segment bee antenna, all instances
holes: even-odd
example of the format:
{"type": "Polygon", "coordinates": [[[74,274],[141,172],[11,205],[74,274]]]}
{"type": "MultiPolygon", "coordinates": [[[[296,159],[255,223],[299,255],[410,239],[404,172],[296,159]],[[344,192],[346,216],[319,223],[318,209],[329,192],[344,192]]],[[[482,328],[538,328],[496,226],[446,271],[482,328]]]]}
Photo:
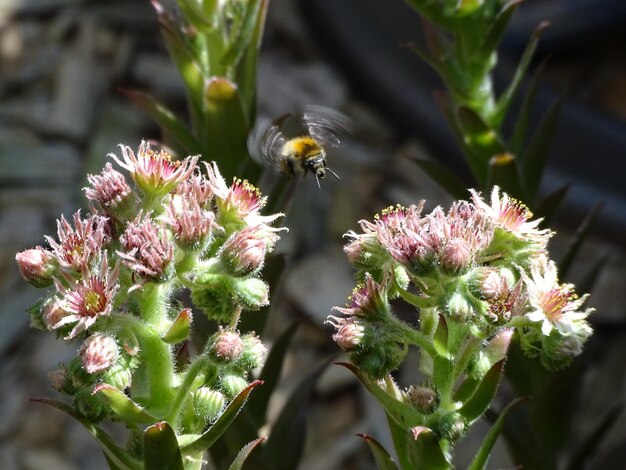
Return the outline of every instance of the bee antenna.
{"type": "Polygon", "coordinates": [[[341,181],[339,176],[331,169],[328,167],[326,167],[326,171],[327,169],[337,180],[341,181]]]}
{"type": "Polygon", "coordinates": [[[321,190],[320,181],[319,177],[317,175],[315,176],[316,178],[317,185],[319,190],[321,190]]]}

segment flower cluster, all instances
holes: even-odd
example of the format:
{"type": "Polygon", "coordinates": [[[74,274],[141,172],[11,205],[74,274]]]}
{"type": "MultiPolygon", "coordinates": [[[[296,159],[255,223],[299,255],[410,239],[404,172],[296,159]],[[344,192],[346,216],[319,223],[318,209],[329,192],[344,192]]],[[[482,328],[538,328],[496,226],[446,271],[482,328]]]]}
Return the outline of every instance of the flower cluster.
{"type": "Polygon", "coordinates": [[[538,228],[540,220],[530,220],[532,215],[524,205],[510,198],[495,187],[487,204],[476,191],[471,191],[471,201],[456,201],[447,212],[439,207],[423,215],[424,202],[407,208],[397,206],[386,209],[371,221],[361,220],[362,233],[349,232],[345,252],[357,271],[358,284],[345,307],[335,307],[340,315],[330,315],[327,322],[335,328],[334,340],[350,357],[352,370],[381,403],[390,418],[406,431],[409,447],[419,440],[426,446],[429,434],[449,443],[461,438],[468,428],[488,407],[502,373],[502,366],[515,332],[524,351],[550,369],[565,367],[579,352],[592,331],[586,319],[592,309],[582,309],[587,296],[577,297],[573,285],[559,283],[555,263],[548,258],[547,244],[552,232],[538,228]],[[410,346],[420,347],[420,369],[426,380],[401,391],[388,374],[401,364],[410,346]],[[417,310],[416,328],[393,316],[390,300],[400,298],[417,310]]]}
{"type": "MultiPolygon", "coordinates": [[[[282,214],[261,215],[265,200],[249,182],[236,179],[230,186],[225,182],[215,164],[200,166],[196,156],[177,161],[165,150],[154,151],[148,142],[142,142],[137,152],[122,144],[121,157],[110,155],[127,176],[108,163],[99,175],[89,175],[85,195],[92,205],[87,217],[77,211],[69,222],[64,216],[58,222],[57,237],[45,237],[50,248],[36,247],[15,255],[23,278],[36,287],[51,287],[48,297],[29,309],[35,326],[56,332],[66,340],[82,339],[77,357],[50,375],[54,388],[73,397],[75,410],[94,421],[117,414],[116,418],[133,422],[134,418],[118,414],[122,408],[111,402],[112,388],[123,392],[130,402],[136,392],[155,420],[169,418],[178,432],[199,432],[222,411],[225,405],[248,385],[249,371],[262,365],[266,349],[254,334],[240,335],[236,328],[243,310],[257,310],[269,302],[268,286],[259,276],[266,257],[273,250],[282,229],[270,225],[282,214]],[[208,342],[204,353],[185,366],[185,359],[174,355],[189,338],[193,309],[180,307],[179,292],[189,288],[194,306],[223,327],[208,342]]],[[[124,409],[139,409],[138,403],[124,409]]]]}
{"type": "MultiPolygon", "coordinates": [[[[547,368],[562,368],[579,352],[592,331],[585,319],[592,310],[581,308],[587,296],[577,297],[571,284],[559,284],[555,263],[548,258],[547,243],[553,233],[538,227],[541,220],[531,220],[532,215],[526,207],[494,187],[490,203],[484,201],[478,192],[471,190],[471,201],[456,201],[446,213],[440,206],[428,214],[422,214],[424,202],[407,208],[397,206],[386,209],[371,221],[361,220],[362,233],[349,232],[345,252],[357,271],[357,278],[364,283],[346,308],[336,308],[344,317],[331,316],[328,321],[336,327],[335,341],[349,353],[357,366],[364,368],[359,359],[377,343],[370,337],[385,322],[387,331],[396,331],[394,320],[390,314],[387,299],[400,296],[419,309],[421,332],[432,336],[439,316],[444,317],[450,330],[455,325],[483,341],[509,328],[515,328],[526,353],[538,357],[547,368]],[[363,308],[364,305],[378,305],[378,308],[363,308]]],[[[388,373],[390,369],[365,370],[378,378],[388,373]]],[[[394,343],[404,345],[409,343],[402,335],[392,334],[394,343]]],[[[398,361],[381,358],[380,363],[395,365],[398,361]]],[[[385,336],[378,331],[375,336],[379,339],[385,336]]]]}

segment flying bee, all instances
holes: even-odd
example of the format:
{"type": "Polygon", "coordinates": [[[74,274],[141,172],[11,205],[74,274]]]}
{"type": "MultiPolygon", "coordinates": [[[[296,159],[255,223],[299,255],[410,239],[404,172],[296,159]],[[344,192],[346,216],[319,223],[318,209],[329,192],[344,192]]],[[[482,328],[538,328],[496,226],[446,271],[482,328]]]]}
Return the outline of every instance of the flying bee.
{"type": "Polygon", "coordinates": [[[309,105],[304,107],[301,112],[286,114],[272,121],[265,119],[259,120],[249,135],[248,140],[248,150],[253,160],[261,165],[273,167],[289,177],[304,176],[309,172],[315,175],[318,186],[320,186],[319,180],[325,178],[327,170],[338,179],[338,175],[327,166],[327,155],[325,147],[334,147],[340,144],[339,136],[349,132],[351,125],[350,120],[342,114],[334,110],[320,106],[309,105]]]}

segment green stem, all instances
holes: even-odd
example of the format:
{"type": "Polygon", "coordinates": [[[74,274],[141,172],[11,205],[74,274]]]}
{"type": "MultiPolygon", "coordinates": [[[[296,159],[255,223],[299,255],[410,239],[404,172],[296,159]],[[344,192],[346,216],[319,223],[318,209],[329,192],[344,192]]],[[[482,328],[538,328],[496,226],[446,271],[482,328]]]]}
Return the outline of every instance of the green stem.
{"type": "Polygon", "coordinates": [[[452,376],[453,376],[455,381],[465,369],[469,362],[476,355],[476,351],[480,346],[481,342],[482,341],[472,335],[471,335],[460,348],[455,362],[452,376]]]}
{"type": "Polygon", "coordinates": [[[140,316],[143,321],[136,324],[134,330],[140,346],[140,357],[143,364],[145,364],[150,394],[150,406],[157,411],[161,411],[168,403],[172,394],[173,377],[174,365],[170,346],[161,340],[161,336],[168,327],[166,301],[169,295],[169,286],[162,284],[148,283],[140,293],[139,302],[140,316]]]}
{"type": "Polygon", "coordinates": [[[397,289],[402,299],[408,303],[419,309],[426,308],[431,308],[435,306],[433,303],[433,299],[426,297],[421,297],[417,295],[413,294],[402,288],[396,283],[397,289]]]}
{"type": "Polygon", "coordinates": [[[140,310],[140,316],[146,323],[159,329],[163,327],[167,317],[166,301],[169,288],[164,284],[147,283],[138,294],[140,310]]]}
{"type": "Polygon", "coordinates": [[[432,357],[439,356],[430,337],[402,322],[398,320],[392,319],[392,326],[395,327],[408,343],[418,346],[432,357]]]}
{"type": "Polygon", "coordinates": [[[190,366],[185,374],[185,378],[177,390],[167,415],[167,420],[174,429],[177,430],[180,424],[181,413],[180,412],[185,400],[196,387],[194,385],[199,374],[210,365],[210,363],[207,358],[201,357],[190,366]]]}

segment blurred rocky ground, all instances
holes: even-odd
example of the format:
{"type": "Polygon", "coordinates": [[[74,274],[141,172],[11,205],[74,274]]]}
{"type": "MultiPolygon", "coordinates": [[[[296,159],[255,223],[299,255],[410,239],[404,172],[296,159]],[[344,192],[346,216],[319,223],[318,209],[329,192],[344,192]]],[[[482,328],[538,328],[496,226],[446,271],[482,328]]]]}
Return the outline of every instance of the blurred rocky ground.
{"type": "MultiPolygon", "coordinates": [[[[29,330],[26,309],[40,294],[20,280],[14,260],[17,251],[43,243],[43,235],[55,232],[54,220],[62,213],[69,215],[84,202],[81,189],[86,183],[85,173],[98,171],[120,141],[135,147],[145,137],[159,138],[156,127],[118,91],[122,87],[149,91],[183,113],[184,107],[183,89],[160,40],[154,13],[147,1],[3,0],[0,4],[0,288],[0,468],[7,469],[105,469],[105,462],[95,442],[80,426],[56,410],[26,401],[28,397],[51,395],[46,373],[73,356],[78,346],[57,341],[53,335],[29,330]]],[[[326,179],[320,192],[312,179],[299,181],[287,224],[292,230],[279,248],[291,256],[283,287],[273,296],[277,306],[268,327],[269,341],[295,320],[303,321],[289,356],[282,384],[270,406],[278,411],[290,391],[315,364],[337,351],[323,322],[333,306],[343,304],[353,285],[351,269],[341,251],[343,233],[391,203],[409,204],[425,197],[431,206],[449,204],[449,197],[411,162],[411,157],[431,158],[417,139],[399,139],[392,126],[351,92],[347,79],[339,74],[316,47],[291,0],[272,0],[259,71],[259,109],[272,117],[288,110],[295,104],[316,103],[339,109],[354,118],[359,128],[332,157],[331,167],[342,177],[341,182],[326,179]]],[[[331,365],[320,381],[310,411],[304,469],[373,469],[372,460],[356,432],[367,432],[386,442],[385,419],[377,405],[344,369],[331,365]]],[[[581,277],[602,256],[607,260],[590,302],[598,309],[592,320],[599,334],[590,345],[598,362],[590,384],[594,391],[593,400],[581,411],[589,423],[612,402],[626,398],[624,366],[626,316],[626,258],[624,248],[596,237],[586,245],[574,271],[581,277]]],[[[564,253],[573,231],[565,227],[552,245],[553,255],[564,253]]],[[[491,468],[511,466],[500,446],[491,468]]],[[[626,433],[626,419],[614,430],[615,440],[626,433]]],[[[468,452],[459,447],[460,467],[468,452]]],[[[411,376],[410,370],[403,370],[400,379],[411,376]]],[[[468,438],[466,448],[476,445],[468,438]]]]}

